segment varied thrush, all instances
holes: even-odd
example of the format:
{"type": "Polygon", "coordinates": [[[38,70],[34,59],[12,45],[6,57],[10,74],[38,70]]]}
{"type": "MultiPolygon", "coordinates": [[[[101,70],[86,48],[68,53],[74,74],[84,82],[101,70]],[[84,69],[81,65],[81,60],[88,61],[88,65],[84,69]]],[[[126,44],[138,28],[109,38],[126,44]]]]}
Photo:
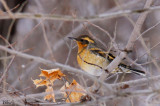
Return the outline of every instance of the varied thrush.
{"type": "MultiPolygon", "coordinates": [[[[105,69],[106,69],[109,64],[110,63],[114,60],[115,56],[114,56],[110,53],[106,52],[102,49],[97,46],[96,42],[92,38],[87,35],[82,35],[76,38],[72,37],[70,37],[68,38],[75,40],[77,43],[78,47],[77,60],[79,65],[82,69],[90,74],[97,76],[100,76],[105,69]]],[[[134,69],[130,66],[126,65],[122,63],[120,63],[117,68],[112,71],[111,73],[117,73],[115,72],[122,73],[134,73],[136,74],[145,76],[145,72],[140,70],[134,69]]]]}

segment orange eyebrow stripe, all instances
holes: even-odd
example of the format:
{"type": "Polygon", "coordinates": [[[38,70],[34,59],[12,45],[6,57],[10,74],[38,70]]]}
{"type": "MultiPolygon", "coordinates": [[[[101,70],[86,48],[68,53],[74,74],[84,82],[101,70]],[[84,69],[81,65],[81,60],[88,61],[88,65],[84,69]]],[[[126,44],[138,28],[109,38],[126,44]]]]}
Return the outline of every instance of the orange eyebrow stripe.
{"type": "Polygon", "coordinates": [[[96,42],[91,39],[87,37],[84,37],[83,40],[86,40],[92,43],[94,43],[96,42]]]}

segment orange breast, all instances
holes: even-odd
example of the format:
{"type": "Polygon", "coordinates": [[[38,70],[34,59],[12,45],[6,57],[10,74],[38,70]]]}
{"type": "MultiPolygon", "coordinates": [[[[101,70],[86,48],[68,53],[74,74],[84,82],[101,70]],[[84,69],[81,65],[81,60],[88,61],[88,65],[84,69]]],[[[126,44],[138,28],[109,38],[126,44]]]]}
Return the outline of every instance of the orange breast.
{"type": "Polygon", "coordinates": [[[109,63],[107,60],[108,59],[106,59],[91,52],[87,49],[83,49],[85,50],[79,51],[79,54],[77,56],[77,60],[80,67],[85,71],[91,74],[96,76],[100,76],[104,68],[105,69],[109,63]]]}

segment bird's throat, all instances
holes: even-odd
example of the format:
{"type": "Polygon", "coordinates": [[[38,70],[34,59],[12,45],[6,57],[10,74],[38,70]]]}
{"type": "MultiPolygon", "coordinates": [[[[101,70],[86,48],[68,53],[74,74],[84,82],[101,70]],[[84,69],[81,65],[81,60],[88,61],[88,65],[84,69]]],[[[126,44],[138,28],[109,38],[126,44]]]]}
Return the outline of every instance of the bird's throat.
{"type": "Polygon", "coordinates": [[[78,53],[82,52],[87,46],[87,44],[82,44],[78,42],[77,41],[78,49],[78,53]]]}

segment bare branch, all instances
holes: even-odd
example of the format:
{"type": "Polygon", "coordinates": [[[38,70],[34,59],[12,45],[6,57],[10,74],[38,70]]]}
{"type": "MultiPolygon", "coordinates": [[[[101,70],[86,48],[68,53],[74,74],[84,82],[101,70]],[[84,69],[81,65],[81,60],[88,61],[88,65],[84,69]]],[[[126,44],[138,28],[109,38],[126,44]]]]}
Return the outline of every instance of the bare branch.
{"type": "Polygon", "coordinates": [[[14,19],[14,15],[10,10],[8,6],[4,0],[1,0],[1,2],[8,13],[9,18],[10,18],[14,19]]]}
{"type": "Polygon", "coordinates": [[[11,60],[4,72],[0,79],[0,85],[3,79],[6,75],[9,69],[15,58],[15,55],[11,60]]]}
{"type": "Polygon", "coordinates": [[[153,83],[155,80],[156,82],[160,80],[160,75],[159,75],[157,76],[156,76],[145,78],[135,80],[123,82],[115,84],[111,84],[111,87],[116,88],[118,88],[125,85],[129,85],[129,87],[141,86],[145,85],[149,83],[153,83]]]}
{"type": "MultiPolygon", "coordinates": [[[[70,16],[63,16],[59,15],[45,14],[40,14],[36,13],[38,14],[28,13],[14,13],[12,14],[15,19],[25,18],[28,19],[40,19],[51,20],[66,21],[95,21],[107,19],[118,17],[120,17],[124,15],[124,14],[128,14],[139,13],[148,12],[160,10],[160,6],[157,6],[153,7],[141,9],[133,10],[123,10],[115,12],[103,14],[97,15],[98,16],[82,17],[77,18],[70,16]]],[[[8,14],[4,14],[6,13],[0,15],[0,19],[10,19],[10,15],[8,14]]]]}
{"type": "Polygon", "coordinates": [[[7,52],[11,54],[13,54],[17,56],[19,56],[26,59],[37,61],[37,62],[52,66],[54,66],[61,67],[61,68],[74,73],[78,73],[83,75],[86,76],[94,81],[97,81],[109,90],[113,91],[112,90],[108,85],[109,84],[104,83],[104,82],[99,80],[95,77],[87,73],[75,68],[71,67],[67,65],[62,64],[57,62],[55,62],[48,60],[45,59],[37,56],[34,56],[23,53],[13,50],[7,48],[1,45],[0,46],[0,50],[6,51],[7,52]]]}
{"type": "MultiPolygon", "coordinates": [[[[131,49],[134,44],[134,43],[136,40],[138,36],[139,34],[140,36],[140,31],[144,21],[145,20],[148,13],[149,12],[145,12],[141,14],[138,19],[134,27],[134,29],[126,46],[126,51],[131,49]]],[[[117,67],[120,62],[121,62],[124,57],[126,57],[127,53],[128,52],[121,52],[120,55],[115,58],[111,63],[112,64],[109,64],[107,68],[110,72],[117,67]]],[[[148,6],[150,6],[152,2],[152,0],[148,0],[146,3],[145,7],[143,8],[148,8],[148,6]]]]}

